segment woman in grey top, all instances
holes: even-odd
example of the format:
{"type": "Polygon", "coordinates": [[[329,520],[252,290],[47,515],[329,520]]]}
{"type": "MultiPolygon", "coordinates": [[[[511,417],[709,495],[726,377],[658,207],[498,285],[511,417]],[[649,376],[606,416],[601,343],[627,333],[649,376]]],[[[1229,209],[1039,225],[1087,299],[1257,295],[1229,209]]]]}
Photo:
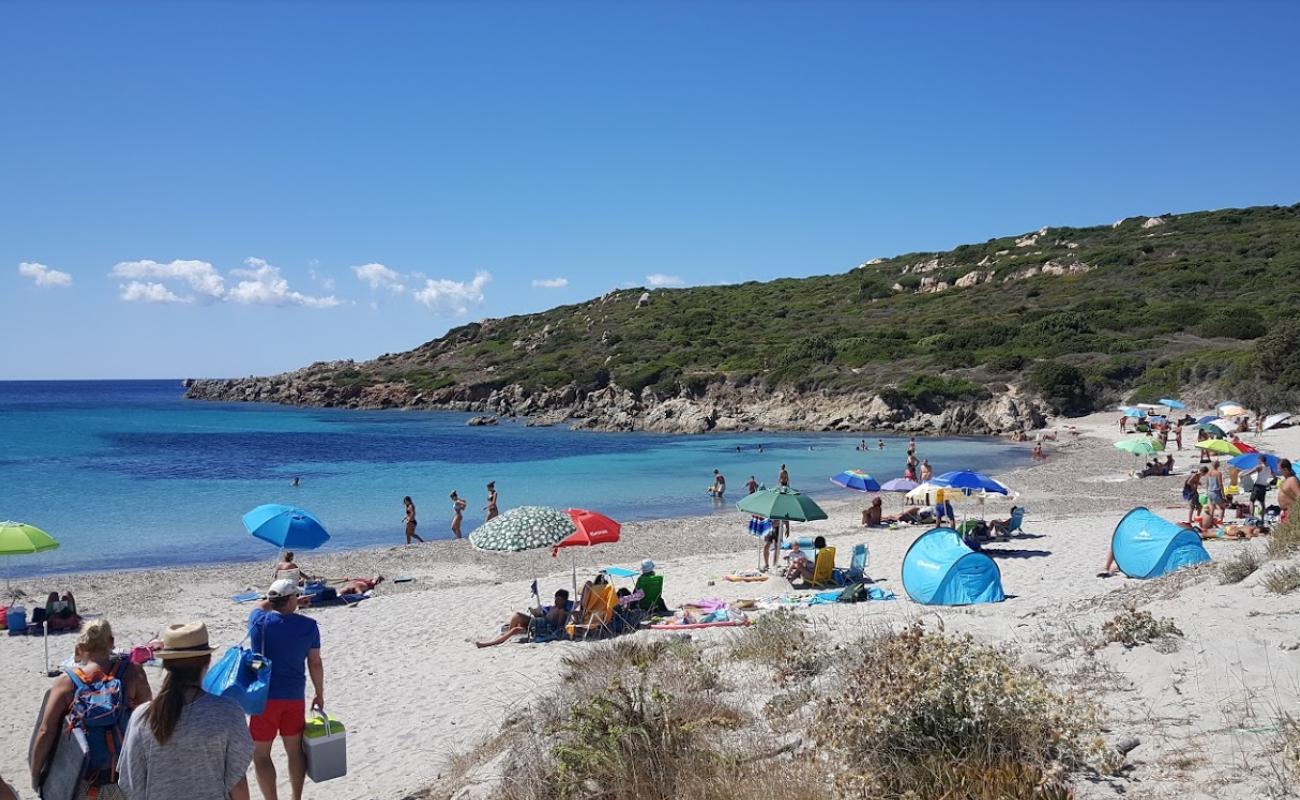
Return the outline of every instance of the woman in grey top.
{"type": "Polygon", "coordinates": [[[163,661],[166,676],[161,690],[153,700],[137,709],[130,720],[119,763],[119,785],[130,800],[250,800],[246,772],[255,750],[242,709],[234,701],[206,693],[200,686],[214,650],[209,646],[206,626],[202,623],[172,624],[163,635],[163,649],[154,654],[163,661]]]}

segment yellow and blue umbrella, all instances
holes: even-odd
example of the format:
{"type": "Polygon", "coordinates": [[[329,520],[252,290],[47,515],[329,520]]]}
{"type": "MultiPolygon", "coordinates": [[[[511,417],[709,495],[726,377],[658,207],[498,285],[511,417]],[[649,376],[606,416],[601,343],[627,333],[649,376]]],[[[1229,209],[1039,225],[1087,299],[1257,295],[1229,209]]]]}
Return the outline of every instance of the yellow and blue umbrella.
{"type": "Polygon", "coordinates": [[[881,491],[881,484],[867,473],[856,469],[850,469],[842,472],[831,478],[831,482],[844,488],[859,492],[872,493],[881,491]]]}
{"type": "Polygon", "coordinates": [[[320,521],[310,513],[300,508],[278,504],[267,504],[256,507],[243,516],[243,523],[250,534],[257,538],[275,545],[281,549],[300,550],[309,550],[318,548],[330,538],[320,521]]]}

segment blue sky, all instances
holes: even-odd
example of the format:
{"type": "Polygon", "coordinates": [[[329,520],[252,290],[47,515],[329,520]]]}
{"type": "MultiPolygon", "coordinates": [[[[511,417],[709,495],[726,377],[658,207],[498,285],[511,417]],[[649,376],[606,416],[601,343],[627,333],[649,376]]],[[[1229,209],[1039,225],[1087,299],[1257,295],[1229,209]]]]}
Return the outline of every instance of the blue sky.
{"type": "Polygon", "coordinates": [[[189,4],[0,3],[0,378],[229,376],[285,370],[325,358],[364,358],[412,347],[468,320],[532,311],[596,296],[618,285],[687,285],[836,272],[873,257],[956,245],[1055,224],[1099,224],[1130,215],[1300,201],[1299,10],[1287,3],[831,3],[189,4]]]}

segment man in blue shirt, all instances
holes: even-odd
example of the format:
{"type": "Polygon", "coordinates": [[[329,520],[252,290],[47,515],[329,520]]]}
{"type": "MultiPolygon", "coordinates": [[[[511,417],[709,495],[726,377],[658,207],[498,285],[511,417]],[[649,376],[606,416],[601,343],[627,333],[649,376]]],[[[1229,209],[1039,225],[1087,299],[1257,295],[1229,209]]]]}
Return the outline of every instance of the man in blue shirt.
{"type": "Polygon", "coordinates": [[[301,800],[306,770],[301,741],[305,725],[305,696],[306,678],[309,673],[314,689],[313,708],[324,708],[323,665],[320,653],[320,636],[316,620],[297,614],[299,590],[293,580],[281,579],[273,583],[262,601],[249,617],[249,635],[253,649],[267,656],[272,666],[267,705],[262,714],[252,717],[249,722],[250,733],[254,741],[254,765],[257,782],[265,800],[278,800],[276,771],[270,751],[277,734],[283,742],[288,760],[293,800],[301,800]]]}

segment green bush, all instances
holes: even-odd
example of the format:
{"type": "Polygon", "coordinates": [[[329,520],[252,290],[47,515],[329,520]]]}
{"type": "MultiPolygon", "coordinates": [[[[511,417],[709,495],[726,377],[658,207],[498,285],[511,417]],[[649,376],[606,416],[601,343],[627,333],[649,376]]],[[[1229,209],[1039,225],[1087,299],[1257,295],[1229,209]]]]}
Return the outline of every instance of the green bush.
{"type": "Polygon", "coordinates": [[[1081,414],[1089,412],[1094,407],[1094,397],[1084,373],[1075,366],[1053,361],[1047,361],[1036,364],[1027,375],[1027,385],[1030,390],[1038,394],[1058,413],[1071,414],[1081,414]]]}

